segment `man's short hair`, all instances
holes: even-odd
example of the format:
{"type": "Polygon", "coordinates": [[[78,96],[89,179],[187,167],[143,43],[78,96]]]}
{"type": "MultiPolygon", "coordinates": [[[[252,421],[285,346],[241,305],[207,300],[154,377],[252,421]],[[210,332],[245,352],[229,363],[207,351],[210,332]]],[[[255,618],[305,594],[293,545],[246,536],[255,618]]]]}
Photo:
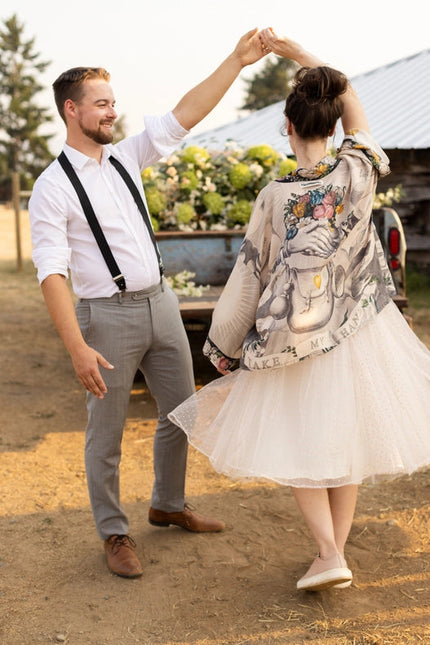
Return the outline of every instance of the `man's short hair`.
{"type": "Polygon", "coordinates": [[[75,67],[64,72],[57,78],[53,84],[54,96],[57,108],[60,115],[64,122],[66,122],[64,111],[64,104],[66,100],[70,99],[77,103],[81,100],[83,93],[83,85],[87,80],[100,79],[109,82],[110,78],[110,74],[103,68],[99,67],[75,67]]]}

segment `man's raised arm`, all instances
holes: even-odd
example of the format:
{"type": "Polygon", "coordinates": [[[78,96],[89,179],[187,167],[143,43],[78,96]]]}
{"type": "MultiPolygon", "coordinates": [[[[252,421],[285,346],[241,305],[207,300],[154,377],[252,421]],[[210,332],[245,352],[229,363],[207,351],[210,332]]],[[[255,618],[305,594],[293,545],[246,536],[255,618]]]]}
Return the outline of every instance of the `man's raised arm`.
{"type": "Polygon", "coordinates": [[[267,54],[262,48],[257,29],[253,29],[244,35],[239,41],[234,50],[211,75],[187,93],[183,97],[172,111],[181,125],[188,130],[201,121],[219,102],[244,67],[257,61],[267,54]]]}

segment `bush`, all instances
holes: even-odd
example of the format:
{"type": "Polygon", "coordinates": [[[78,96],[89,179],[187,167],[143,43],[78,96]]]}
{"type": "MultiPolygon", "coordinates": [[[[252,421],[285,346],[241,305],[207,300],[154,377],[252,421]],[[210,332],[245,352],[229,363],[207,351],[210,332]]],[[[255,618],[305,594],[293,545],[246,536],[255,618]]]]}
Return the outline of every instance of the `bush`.
{"type": "Polygon", "coordinates": [[[229,179],[234,189],[240,190],[244,188],[252,182],[253,176],[249,166],[245,163],[241,162],[232,167],[229,173],[229,179]]]}
{"type": "Polygon", "coordinates": [[[244,227],[248,224],[252,210],[252,206],[249,201],[243,200],[239,200],[234,204],[233,204],[228,213],[228,221],[233,225],[231,226],[239,225],[240,227],[244,227]]]}
{"type": "Polygon", "coordinates": [[[158,164],[144,170],[142,176],[150,214],[156,230],[223,230],[229,228],[243,228],[248,222],[256,196],[261,189],[272,180],[284,175],[296,167],[296,162],[280,154],[267,145],[255,146],[244,151],[234,144],[229,144],[222,152],[209,153],[206,149],[195,146],[189,146],[158,164]]]}
{"type": "Polygon", "coordinates": [[[153,186],[148,188],[145,192],[146,197],[149,211],[153,216],[159,215],[167,206],[167,200],[164,194],[159,190],[153,186]]]}
{"type": "Polygon", "coordinates": [[[273,149],[267,145],[260,145],[249,148],[246,154],[246,158],[257,161],[261,164],[266,167],[271,167],[279,162],[279,154],[273,149]]]}

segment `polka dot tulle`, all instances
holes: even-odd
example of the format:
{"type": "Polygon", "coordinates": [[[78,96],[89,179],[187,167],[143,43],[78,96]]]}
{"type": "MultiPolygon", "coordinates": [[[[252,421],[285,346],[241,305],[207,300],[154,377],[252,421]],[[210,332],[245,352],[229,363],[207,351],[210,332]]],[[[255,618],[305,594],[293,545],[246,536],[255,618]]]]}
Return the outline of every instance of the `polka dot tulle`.
{"type": "Polygon", "coordinates": [[[185,431],[191,444],[208,456],[215,470],[236,479],[249,478],[262,478],[297,487],[323,487],[375,481],[413,472],[421,467],[430,466],[430,352],[411,330],[394,304],[390,303],[375,319],[330,352],[284,368],[251,372],[240,370],[211,382],[173,411],[169,417],[185,431]]]}

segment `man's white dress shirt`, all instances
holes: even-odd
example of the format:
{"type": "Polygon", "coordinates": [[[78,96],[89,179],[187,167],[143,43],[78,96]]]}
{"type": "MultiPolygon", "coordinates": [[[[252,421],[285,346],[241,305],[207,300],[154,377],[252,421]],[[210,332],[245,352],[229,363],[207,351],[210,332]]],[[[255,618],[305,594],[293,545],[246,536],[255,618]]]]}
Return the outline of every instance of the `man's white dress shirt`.
{"type": "MultiPolygon", "coordinates": [[[[105,145],[100,163],[65,144],[64,151],[83,185],[115,259],[126,281],[127,290],[134,291],[150,287],[159,282],[159,269],[156,254],[146,226],[129,190],[118,172],[107,159],[111,153],[126,167],[145,200],[141,177],[142,170],[172,152],[188,132],[178,122],[171,111],[162,117],[153,116],[145,118],[145,129],[142,133],[125,139],[115,145],[105,145]]],[[[35,183],[29,205],[33,251],[32,255],[40,284],[49,274],[59,274],[68,277],[69,268],[75,294],[81,298],[109,297],[118,291],[89,226],[75,190],[60,164],[56,159],[40,176],[35,183]]]]}

